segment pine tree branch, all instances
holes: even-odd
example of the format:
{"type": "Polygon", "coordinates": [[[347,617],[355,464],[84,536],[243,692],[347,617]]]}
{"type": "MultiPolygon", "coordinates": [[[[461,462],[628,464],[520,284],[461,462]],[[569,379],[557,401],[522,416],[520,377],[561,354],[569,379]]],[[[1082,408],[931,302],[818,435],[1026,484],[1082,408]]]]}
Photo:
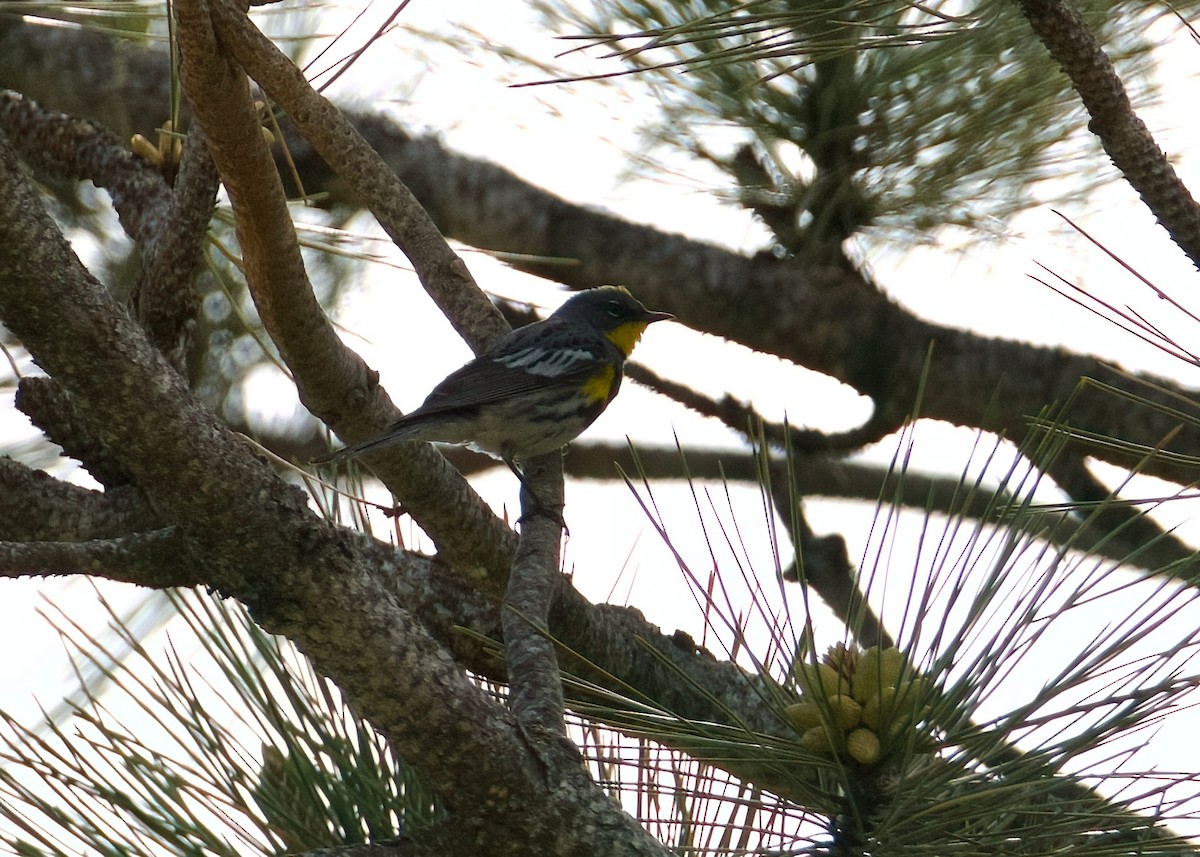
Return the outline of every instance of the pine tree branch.
{"type": "Polygon", "coordinates": [[[11,541],[53,541],[72,542],[111,539],[161,527],[161,520],[148,506],[139,492],[131,488],[98,492],[56,479],[41,471],[31,469],[9,458],[0,457],[0,539],[11,541]]]}
{"type": "Polygon", "coordinates": [[[555,780],[559,763],[578,763],[557,753],[565,742],[565,723],[563,717],[563,691],[553,641],[547,636],[548,620],[560,567],[560,548],[563,528],[564,494],[561,455],[557,451],[532,458],[525,463],[522,474],[522,510],[520,543],[513,562],[501,615],[509,690],[509,705],[529,741],[555,780]]]}
{"type": "Polygon", "coordinates": [[[106,128],[90,120],[47,110],[17,92],[0,92],[0,126],[25,160],[53,175],[91,181],[109,192],[115,209],[127,234],[143,249],[157,240],[158,232],[171,209],[171,193],[161,174],[150,164],[135,156],[106,128]]]}
{"type": "Polygon", "coordinates": [[[201,133],[197,128],[186,141],[163,223],[158,225],[150,242],[142,248],[143,269],[133,295],[138,320],[156,346],[166,355],[177,372],[186,376],[186,362],[197,313],[198,295],[193,282],[201,261],[207,230],[215,208],[220,179],[201,133]]]}
{"type": "Polygon", "coordinates": [[[1073,502],[1081,505],[1072,515],[1080,523],[1072,531],[1070,544],[1077,549],[1086,550],[1141,567],[1161,569],[1195,585],[1200,574],[1196,551],[1173,534],[1166,531],[1146,514],[1148,509],[1139,504],[1124,504],[1089,471],[1084,456],[1064,453],[1049,463],[1048,474],[1073,502]]]}
{"type": "Polygon", "coordinates": [[[463,262],[451,249],[419,202],[334,105],[314,90],[294,63],[263,35],[230,0],[212,0],[213,19],[225,47],[265,92],[286,111],[308,142],[335,171],[361,196],[387,233],[411,261],[424,287],[467,344],[478,354],[508,331],[508,326],[476,284],[463,262]]]}
{"type": "Polygon", "coordinates": [[[1071,80],[1091,118],[1089,128],[1100,140],[1113,162],[1177,245],[1200,267],[1200,207],[1134,109],[1120,77],[1078,10],[1069,0],[1018,0],[1018,5],[1038,37],[1071,80]]]}
{"type": "Polygon", "coordinates": [[[196,295],[191,283],[201,259],[202,246],[215,205],[219,181],[202,140],[198,139],[185,149],[173,189],[168,186],[161,172],[131,153],[107,128],[89,120],[45,110],[16,92],[0,93],[0,127],[5,130],[24,159],[50,175],[89,181],[108,191],[126,233],[140,248],[144,265],[134,296],[140,322],[178,370],[183,370],[189,335],[196,316],[196,295]]]}
{"type": "Polygon", "coordinates": [[[78,574],[98,574],[108,579],[158,588],[192,586],[202,582],[186,557],[186,542],[177,530],[167,529],[102,540],[71,542],[34,541],[30,542],[0,542],[0,577],[13,578],[36,576],[62,576],[78,574]]]}
{"type": "Polygon", "coordinates": [[[817,536],[808,523],[798,496],[793,496],[786,473],[776,473],[771,482],[772,501],[777,514],[788,532],[797,557],[783,571],[783,578],[812,588],[840,621],[861,648],[874,646],[887,647],[896,645],[878,616],[867,602],[859,586],[859,571],[850,561],[844,539],[838,535],[817,536]]]}
{"type": "MultiPolygon", "coordinates": [[[[1092,356],[977,335],[924,322],[885,298],[859,272],[811,264],[803,257],[791,262],[759,257],[751,258],[564,201],[497,166],[448,152],[438,139],[411,135],[389,120],[370,114],[349,114],[354,126],[373,148],[386,153],[388,161],[447,234],[475,246],[526,254],[578,259],[574,266],[521,266],[575,288],[620,281],[696,329],[720,335],[841,380],[872,398],[882,414],[908,413],[922,377],[926,379],[922,416],[1022,437],[1028,415],[1038,413],[1047,401],[1067,400],[1080,376],[1102,378],[1124,389],[1129,383],[1092,356]],[[939,343],[927,375],[923,369],[929,341],[939,343]]],[[[151,52],[126,51],[122,56],[137,67],[137,75],[114,67],[96,78],[107,86],[94,101],[96,109],[111,109],[117,121],[151,127],[156,120],[129,111],[154,102],[155,88],[166,75],[164,59],[151,52]]],[[[60,97],[47,87],[58,79],[20,76],[22,69],[7,67],[33,49],[85,67],[106,56],[90,38],[67,39],[71,33],[23,26],[17,34],[0,28],[0,39],[13,50],[0,54],[6,74],[47,98],[60,97]]],[[[1130,408],[1100,394],[1077,400],[1072,422],[1107,436],[1153,445],[1175,427],[1168,419],[1146,408],[1130,408]]],[[[358,204],[329,182],[332,172],[301,139],[291,147],[306,188],[331,192],[330,203],[358,204]]],[[[1176,482],[1191,479],[1165,460],[1151,461],[1144,472],[1176,482]]],[[[1200,429],[1189,428],[1176,437],[1173,450],[1200,455],[1200,429]]],[[[1169,395],[1193,395],[1176,383],[1144,375],[1169,395]]],[[[1137,464],[1112,449],[1100,451],[1105,460],[1120,466],[1137,464]]]]}
{"type": "Polygon", "coordinates": [[[100,427],[93,424],[88,415],[75,406],[70,395],[55,379],[38,376],[28,376],[19,381],[15,402],[17,408],[27,415],[34,426],[42,430],[50,440],[62,447],[66,455],[79,461],[95,479],[108,489],[128,485],[133,479],[114,453],[104,444],[100,427]]]}
{"type": "MultiPolygon", "coordinates": [[[[314,296],[305,268],[281,183],[262,136],[262,129],[244,72],[221,53],[210,19],[198,13],[181,17],[182,83],[186,94],[205,132],[213,159],[230,196],[247,283],[266,328],[295,379],[300,397],[309,409],[354,441],[381,430],[400,415],[378,383],[378,375],[340,341],[314,296]],[[348,400],[354,417],[341,416],[348,400]]],[[[474,491],[427,445],[412,445],[408,455],[377,455],[368,459],[404,506],[453,563],[490,570],[498,588],[507,575],[511,536],[474,491]]],[[[336,110],[313,92],[292,64],[259,34],[252,47],[243,47],[242,60],[266,51],[274,66],[284,61],[301,83],[307,99],[293,109],[316,120],[335,122],[336,110]]],[[[441,248],[429,250],[433,238],[424,234],[421,241],[408,243],[418,269],[463,268],[440,236],[441,248]]],[[[234,13],[221,30],[221,45],[246,43],[251,26],[243,13],[234,13]]],[[[268,91],[290,103],[301,96],[277,86],[268,91]]],[[[416,216],[409,212],[400,229],[411,229],[416,216]]],[[[218,13],[224,4],[217,1],[211,8],[218,13]]],[[[378,174],[376,155],[369,164],[378,174]]]]}
{"type": "Polygon", "coordinates": [[[765,420],[759,411],[727,394],[719,401],[704,395],[685,385],[665,379],[639,363],[628,363],[625,370],[627,377],[663,395],[701,415],[717,419],[736,432],[745,435],[751,432],[760,433],[770,443],[780,449],[788,448],[799,453],[854,451],[882,439],[903,426],[906,415],[888,414],[878,408],[873,409],[871,417],[863,424],[849,431],[836,433],[799,429],[765,420]]]}

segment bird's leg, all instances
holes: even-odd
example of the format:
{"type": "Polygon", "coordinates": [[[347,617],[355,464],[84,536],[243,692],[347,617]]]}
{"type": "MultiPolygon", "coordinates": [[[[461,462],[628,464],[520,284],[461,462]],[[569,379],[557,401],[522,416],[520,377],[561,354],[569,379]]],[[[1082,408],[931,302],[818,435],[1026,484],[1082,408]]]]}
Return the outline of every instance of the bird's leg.
{"type": "Polygon", "coordinates": [[[529,487],[526,482],[524,474],[517,465],[515,461],[512,457],[505,456],[502,459],[505,464],[518,479],[523,487],[529,490],[529,487]]]}
{"type": "MultiPolygon", "coordinates": [[[[528,481],[522,471],[511,457],[504,457],[503,460],[520,482],[522,490],[522,501],[526,496],[530,501],[532,508],[531,514],[539,514],[550,518],[559,524],[565,534],[569,537],[570,533],[560,508],[554,509],[543,503],[537,492],[528,481]]],[[[523,512],[517,523],[521,523],[527,516],[524,512],[524,503],[522,502],[523,512]]]]}

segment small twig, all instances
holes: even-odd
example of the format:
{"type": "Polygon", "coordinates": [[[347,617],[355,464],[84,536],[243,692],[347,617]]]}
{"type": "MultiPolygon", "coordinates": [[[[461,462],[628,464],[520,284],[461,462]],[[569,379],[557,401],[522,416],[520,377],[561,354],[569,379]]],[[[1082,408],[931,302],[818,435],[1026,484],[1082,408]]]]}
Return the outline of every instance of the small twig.
{"type": "Polygon", "coordinates": [[[904,416],[886,414],[877,408],[865,423],[847,432],[829,433],[814,430],[798,429],[764,420],[755,409],[727,395],[718,401],[702,394],[685,385],[665,379],[643,365],[631,362],[625,365],[625,376],[679,403],[701,415],[717,419],[733,430],[747,436],[750,427],[761,427],[762,435],[769,443],[780,448],[789,447],[794,451],[803,453],[852,451],[879,440],[901,427],[904,416]]]}

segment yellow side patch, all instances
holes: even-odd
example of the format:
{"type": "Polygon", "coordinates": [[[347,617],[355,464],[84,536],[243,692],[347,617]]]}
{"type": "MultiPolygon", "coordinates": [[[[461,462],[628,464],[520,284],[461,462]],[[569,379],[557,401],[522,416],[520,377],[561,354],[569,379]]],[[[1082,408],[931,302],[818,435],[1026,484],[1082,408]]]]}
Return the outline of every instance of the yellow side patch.
{"type": "Polygon", "coordinates": [[[624,323],[606,335],[628,358],[645,331],[647,326],[646,322],[637,321],[624,323]]]}
{"type": "Polygon", "coordinates": [[[583,384],[582,389],[588,400],[594,402],[605,401],[609,398],[615,375],[615,367],[606,365],[603,369],[583,384]]]}

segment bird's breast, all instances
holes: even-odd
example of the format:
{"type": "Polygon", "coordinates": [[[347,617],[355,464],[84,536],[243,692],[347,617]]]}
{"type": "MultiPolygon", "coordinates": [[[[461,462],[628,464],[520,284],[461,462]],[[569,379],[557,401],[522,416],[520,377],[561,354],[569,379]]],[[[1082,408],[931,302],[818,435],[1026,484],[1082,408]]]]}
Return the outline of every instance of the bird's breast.
{"type": "Polygon", "coordinates": [[[617,379],[616,367],[612,365],[605,365],[583,384],[583,392],[590,402],[607,402],[614,394],[614,384],[617,379]]]}

